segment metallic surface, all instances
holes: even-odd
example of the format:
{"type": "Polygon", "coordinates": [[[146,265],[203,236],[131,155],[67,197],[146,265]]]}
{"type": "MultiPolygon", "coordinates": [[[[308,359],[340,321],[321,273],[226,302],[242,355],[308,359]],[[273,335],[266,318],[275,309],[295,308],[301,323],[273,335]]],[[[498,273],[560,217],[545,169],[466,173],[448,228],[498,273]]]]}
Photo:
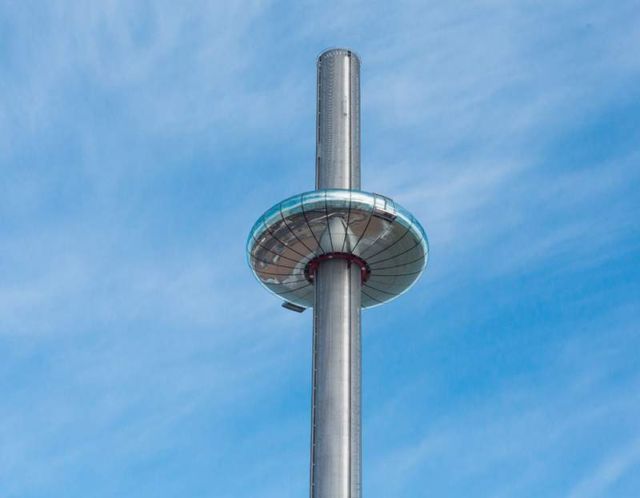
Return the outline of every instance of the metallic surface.
{"type": "Polygon", "coordinates": [[[360,385],[361,369],[360,324],[360,274],[359,267],[344,260],[335,260],[322,262],[317,275],[315,285],[313,352],[312,437],[311,470],[311,498],[359,498],[361,477],[360,385]]]}
{"type": "Polygon", "coordinates": [[[249,264],[260,283],[286,302],[285,307],[298,311],[314,306],[312,392],[311,498],[361,498],[361,309],[387,302],[405,292],[421,275],[428,260],[428,245],[424,229],[411,214],[387,197],[360,191],[360,60],[351,50],[331,48],[318,57],[316,180],[316,190],[288,198],[272,207],[253,226],[246,245],[249,264]]]}
{"type": "MultiPolygon", "coordinates": [[[[359,267],[344,260],[324,260],[317,267],[314,283],[315,289],[313,351],[312,432],[311,467],[311,498],[360,498],[360,460],[361,446],[360,423],[360,382],[361,372],[360,349],[361,279],[359,267]]],[[[350,50],[335,49],[324,52],[318,59],[318,93],[316,189],[349,189],[360,189],[359,85],[359,60],[350,50]]],[[[320,250],[324,253],[334,250],[336,245],[350,247],[349,222],[331,215],[325,204],[325,229],[318,239],[320,250]],[[334,242],[334,233],[342,235],[334,242]]]]}
{"type": "Polygon", "coordinates": [[[257,279],[270,291],[285,300],[304,307],[313,307],[314,290],[311,282],[306,278],[307,270],[318,260],[334,253],[349,253],[366,263],[370,273],[361,289],[362,308],[373,307],[392,300],[408,290],[422,274],[428,259],[428,243],[425,233],[418,221],[404,208],[386,197],[361,191],[335,190],[322,190],[304,193],[282,201],[269,210],[255,223],[248,240],[247,251],[249,262],[257,279]]]}
{"type": "Polygon", "coordinates": [[[328,188],[360,189],[360,60],[354,52],[346,49],[332,49],[326,51],[319,56],[317,64],[317,128],[316,161],[316,189],[328,188]]]}

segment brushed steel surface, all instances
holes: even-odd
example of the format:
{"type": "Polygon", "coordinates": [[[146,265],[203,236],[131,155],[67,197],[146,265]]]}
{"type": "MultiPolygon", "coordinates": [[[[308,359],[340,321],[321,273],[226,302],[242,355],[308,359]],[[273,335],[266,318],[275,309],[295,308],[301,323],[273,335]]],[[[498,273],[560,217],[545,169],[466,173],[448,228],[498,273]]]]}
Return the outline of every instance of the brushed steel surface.
{"type": "Polygon", "coordinates": [[[316,189],[326,188],[360,189],[360,62],[358,56],[348,49],[330,49],[320,55],[317,64],[317,132],[316,165],[316,189]]]}
{"type": "Polygon", "coordinates": [[[360,418],[361,388],[360,384],[361,370],[360,319],[361,310],[360,295],[361,280],[359,267],[344,260],[330,260],[321,263],[315,281],[314,327],[313,342],[312,446],[311,453],[311,498],[359,498],[361,483],[361,441],[360,418]]]}

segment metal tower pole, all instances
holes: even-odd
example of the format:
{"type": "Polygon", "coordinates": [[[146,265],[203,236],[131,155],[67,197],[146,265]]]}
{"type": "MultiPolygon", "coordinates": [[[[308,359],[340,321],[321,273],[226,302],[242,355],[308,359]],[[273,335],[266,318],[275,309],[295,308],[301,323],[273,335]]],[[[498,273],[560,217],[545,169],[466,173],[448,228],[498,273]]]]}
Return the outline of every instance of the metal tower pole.
{"type": "MultiPolygon", "coordinates": [[[[314,331],[313,336],[312,444],[311,453],[311,498],[361,498],[361,430],[360,426],[361,382],[361,268],[345,259],[323,260],[319,265],[315,277],[314,331]]],[[[316,189],[332,188],[360,190],[360,94],[359,81],[360,61],[355,53],[343,49],[333,49],[323,53],[318,60],[316,189]]]]}
{"type": "Polygon", "coordinates": [[[311,498],[361,498],[361,308],[375,306],[394,299],[412,286],[421,275],[426,265],[429,251],[426,233],[418,221],[405,209],[387,197],[360,191],[360,62],[356,54],[347,49],[331,49],[318,57],[316,183],[317,193],[306,192],[286,199],[265,212],[252,227],[247,242],[248,263],[259,282],[267,289],[285,301],[283,307],[300,312],[309,307],[314,307],[311,473],[311,498]]]}

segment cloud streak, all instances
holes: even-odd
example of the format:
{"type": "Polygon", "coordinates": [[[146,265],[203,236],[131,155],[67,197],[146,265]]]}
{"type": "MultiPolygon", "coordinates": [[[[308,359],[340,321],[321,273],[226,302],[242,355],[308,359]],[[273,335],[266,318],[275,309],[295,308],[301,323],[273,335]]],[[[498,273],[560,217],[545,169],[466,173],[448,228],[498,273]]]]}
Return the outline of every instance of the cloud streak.
{"type": "Polygon", "coordinates": [[[365,314],[365,491],[368,496],[625,496],[638,462],[638,371],[632,352],[636,350],[638,230],[637,85],[640,67],[633,53],[640,36],[635,2],[620,2],[614,10],[598,2],[487,2],[438,4],[402,1],[393,5],[359,2],[285,5],[272,2],[212,3],[126,2],[112,0],[88,7],[73,2],[4,4],[0,9],[0,389],[0,492],[2,496],[114,496],[299,496],[307,489],[310,317],[285,313],[253,280],[244,261],[244,240],[255,217],[279,199],[313,187],[314,55],[331,45],[351,45],[363,58],[363,186],[391,196],[416,214],[430,234],[432,260],[425,278],[402,300],[365,314]]]}

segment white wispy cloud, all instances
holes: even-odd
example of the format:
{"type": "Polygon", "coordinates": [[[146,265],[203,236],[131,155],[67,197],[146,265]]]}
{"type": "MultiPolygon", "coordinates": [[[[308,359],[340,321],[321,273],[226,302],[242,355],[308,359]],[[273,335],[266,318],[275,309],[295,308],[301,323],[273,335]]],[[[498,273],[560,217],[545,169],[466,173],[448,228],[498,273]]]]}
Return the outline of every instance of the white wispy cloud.
{"type": "Polygon", "coordinates": [[[640,463],[640,441],[634,441],[625,447],[616,450],[613,454],[608,456],[592,471],[588,477],[578,483],[570,492],[568,496],[571,498],[584,498],[602,496],[609,493],[611,487],[616,484],[625,473],[637,468],[640,463]]]}
{"type": "MultiPolygon", "coordinates": [[[[638,459],[636,440],[640,433],[640,428],[632,418],[640,403],[637,393],[640,377],[627,369],[635,362],[630,348],[636,341],[634,328],[628,324],[637,313],[633,308],[623,307],[595,323],[573,323],[579,332],[571,337],[559,337],[539,360],[540,367],[519,378],[504,382],[487,397],[471,394],[443,412],[438,406],[430,406],[431,416],[417,424],[422,435],[390,447],[388,442],[378,442],[377,457],[371,459],[370,482],[377,495],[402,495],[411,489],[427,485],[432,492],[455,496],[468,494],[481,482],[481,496],[610,496],[606,490],[635,465],[638,459]],[[573,463],[589,456],[587,434],[605,430],[611,434],[602,447],[603,454],[583,476],[573,463]],[[613,376],[617,379],[616,388],[612,390],[609,382],[613,376]],[[443,474],[455,481],[443,482],[443,474]]],[[[425,379],[419,379],[380,408],[370,410],[371,417],[365,419],[365,431],[371,439],[380,441],[378,434],[391,430],[395,433],[404,434],[396,426],[412,419],[407,411],[417,399],[426,404],[438,399],[437,391],[446,388],[428,380],[427,374],[425,379]]]]}
{"type": "MultiPolygon", "coordinates": [[[[625,104],[640,72],[634,48],[640,39],[636,4],[566,1],[553,3],[486,1],[473,4],[400,1],[393,6],[363,2],[298,3],[287,7],[273,2],[129,2],[114,0],[99,3],[3,4],[0,41],[0,352],[0,495],[84,496],[81,473],[105,487],[96,496],[183,494],[226,496],[298,496],[307,484],[309,317],[285,314],[252,279],[244,262],[243,243],[253,218],[273,202],[313,183],[314,56],[328,45],[352,45],[363,57],[363,187],[394,197],[423,220],[432,242],[432,264],[411,305],[415,311],[475,279],[514,280],[532,268],[569,272],[592,271],[637,248],[630,236],[639,207],[630,194],[637,184],[637,154],[612,147],[604,160],[581,166],[559,142],[615,105],[625,104]],[[128,476],[169,453],[181,473],[171,488],[143,488],[155,479],[128,476]],[[200,479],[183,469],[195,466],[200,479]]],[[[624,414],[637,412],[638,378],[631,372],[611,380],[618,361],[626,365],[634,346],[631,311],[608,334],[610,314],[601,315],[590,329],[587,323],[558,325],[558,337],[573,327],[585,327],[587,338],[600,337],[615,356],[592,356],[603,344],[574,338],[542,345],[550,370],[534,369],[523,378],[508,377],[481,401],[474,397],[435,416],[420,403],[448,398],[426,373],[382,407],[364,406],[367,438],[413,412],[421,420],[417,440],[399,439],[395,446],[372,443],[364,482],[371,496],[403,496],[425,488],[421,475],[458,477],[483,496],[521,496],[539,491],[540,476],[556,477],[552,467],[578,447],[587,431],[613,432],[606,418],[621,419],[630,441],[612,444],[555,488],[570,496],[603,496],[637,465],[637,431],[624,414]],[[498,479],[504,469],[518,474],[498,479]]],[[[457,496],[456,489],[432,488],[441,496],[457,496]]],[[[386,350],[413,346],[394,342],[386,350]]],[[[387,316],[401,318],[396,307],[387,316]]]]}

